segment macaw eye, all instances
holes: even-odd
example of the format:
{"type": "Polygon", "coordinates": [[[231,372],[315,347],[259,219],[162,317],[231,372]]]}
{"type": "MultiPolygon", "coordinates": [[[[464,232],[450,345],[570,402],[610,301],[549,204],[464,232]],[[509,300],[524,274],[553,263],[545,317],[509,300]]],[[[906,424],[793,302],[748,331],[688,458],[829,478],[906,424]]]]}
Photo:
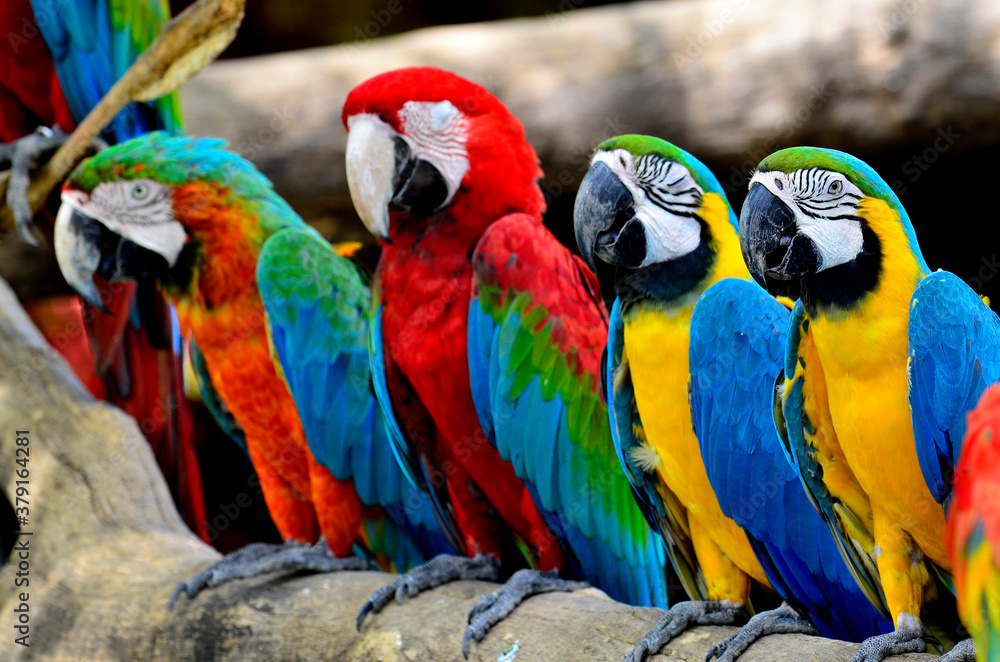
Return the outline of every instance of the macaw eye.
{"type": "Polygon", "coordinates": [[[143,182],[134,182],[131,187],[130,194],[133,199],[141,201],[148,197],[150,191],[148,185],[143,182]]]}
{"type": "Polygon", "coordinates": [[[783,184],[781,180],[776,178],[774,181],[775,188],[780,191],[783,190],[783,184]]]}
{"type": "Polygon", "coordinates": [[[834,180],[829,184],[827,189],[827,193],[831,195],[836,195],[840,193],[843,189],[843,185],[842,181],[838,180],[834,180]]]}

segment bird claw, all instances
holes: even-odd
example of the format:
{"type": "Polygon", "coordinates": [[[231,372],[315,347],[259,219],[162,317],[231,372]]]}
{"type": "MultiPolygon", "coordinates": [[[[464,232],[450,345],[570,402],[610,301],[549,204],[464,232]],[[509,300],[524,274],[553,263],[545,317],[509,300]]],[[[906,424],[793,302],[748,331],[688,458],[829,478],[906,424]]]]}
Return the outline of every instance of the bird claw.
{"type": "Polygon", "coordinates": [[[687,601],[678,603],[669,609],[643,638],[630,653],[623,658],[623,662],[642,662],[648,656],[657,652],[671,640],[693,625],[731,625],[738,619],[747,617],[742,605],[726,600],[722,601],[687,601]]]}
{"type": "Polygon", "coordinates": [[[776,609],[759,613],[754,616],[734,635],[714,645],[705,653],[704,661],[708,662],[714,658],[721,662],[733,662],[749,648],[757,640],[767,635],[795,633],[819,636],[819,632],[809,621],[804,619],[788,604],[784,604],[776,609]]]}
{"type": "Polygon", "coordinates": [[[583,589],[590,586],[587,582],[559,579],[555,570],[543,572],[533,570],[523,569],[518,571],[500,588],[482,596],[470,610],[468,621],[469,625],[463,637],[462,648],[463,655],[467,660],[471,642],[480,642],[492,627],[508,616],[521,602],[532,596],[550,592],[570,592],[583,589]]]}
{"type": "Polygon", "coordinates": [[[851,662],[881,662],[884,658],[910,653],[925,653],[928,643],[939,650],[943,650],[941,643],[919,622],[909,614],[903,613],[897,619],[896,630],[886,634],[874,636],[864,640],[851,662]]]}
{"type": "Polygon", "coordinates": [[[398,604],[406,597],[413,597],[426,590],[454,581],[463,579],[498,580],[500,566],[499,559],[491,555],[478,554],[472,558],[441,554],[427,562],[397,577],[391,582],[372,593],[359,612],[356,625],[359,632],[367,614],[380,612],[394,597],[398,604]]]}
{"type": "Polygon", "coordinates": [[[940,658],[939,662],[976,662],[976,647],[973,639],[969,638],[958,642],[950,651],[946,653],[940,658]]]}
{"type": "Polygon", "coordinates": [[[171,610],[182,592],[192,599],[205,588],[212,588],[236,579],[248,578],[271,572],[282,571],[334,572],[339,571],[372,569],[373,565],[369,560],[357,557],[336,558],[327,544],[323,537],[314,545],[298,541],[290,541],[283,544],[254,543],[227,555],[216,563],[175,587],[168,600],[171,610]]]}
{"type": "MultiPolygon", "coordinates": [[[[9,169],[10,173],[7,188],[6,203],[14,217],[17,230],[24,241],[33,246],[38,246],[40,242],[36,236],[31,207],[28,194],[32,171],[50,158],[52,154],[68,140],[69,136],[58,127],[49,128],[42,126],[32,133],[10,143],[0,145],[0,169],[9,169]]],[[[109,146],[99,138],[94,138],[91,142],[91,153],[98,153],[109,146]]]]}

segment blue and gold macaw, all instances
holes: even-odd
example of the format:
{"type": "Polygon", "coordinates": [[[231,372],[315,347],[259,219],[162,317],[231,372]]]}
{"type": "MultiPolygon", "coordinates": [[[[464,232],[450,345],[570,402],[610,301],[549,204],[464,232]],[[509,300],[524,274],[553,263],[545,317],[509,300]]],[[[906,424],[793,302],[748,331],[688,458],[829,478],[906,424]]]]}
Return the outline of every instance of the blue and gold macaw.
{"type": "Polygon", "coordinates": [[[755,638],[770,631],[811,630],[798,614],[809,618],[822,632],[844,638],[862,639],[887,627],[872,609],[856,609],[859,595],[834,551],[835,567],[821,548],[834,546],[784,457],[771,420],[771,391],[781,364],[786,310],[752,282],[741,258],[736,219],[717,180],[706,167],[688,153],[665,141],[645,136],[620,136],[600,144],[576,200],[575,228],[581,251],[593,269],[595,255],[615,267],[616,301],[612,310],[605,371],[616,447],[641,504],[664,536],[674,565],[692,602],[674,607],[629,657],[635,661],[658,649],[689,624],[732,621],[748,603],[752,586],[776,591],[795,608],[760,616],[739,638],[713,651],[727,660],[735,658],[755,638]]]}
{"type": "Polygon", "coordinates": [[[794,293],[801,298],[793,310],[777,422],[785,433],[806,490],[830,526],[842,553],[871,602],[892,616],[897,631],[865,641],[854,660],[869,662],[900,653],[924,650],[929,628],[947,644],[954,641],[955,603],[949,592],[951,565],[944,548],[945,508],[952,490],[950,479],[964,434],[965,416],[986,386],[1000,377],[1000,322],[973,290],[950,272],[929,272],[907,214],[891,189],[869,166],[846,153],[802,146],[779,151],[759,163],[740,220],[741,245],[752,276],[772,293],[794,293]]]}

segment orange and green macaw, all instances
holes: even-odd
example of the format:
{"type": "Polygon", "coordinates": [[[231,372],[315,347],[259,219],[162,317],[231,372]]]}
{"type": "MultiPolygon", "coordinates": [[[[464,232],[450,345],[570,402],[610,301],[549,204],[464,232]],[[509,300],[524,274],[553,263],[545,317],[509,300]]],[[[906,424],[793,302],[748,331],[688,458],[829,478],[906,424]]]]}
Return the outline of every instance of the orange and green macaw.
{"type": "Polygon", "coordinates": [[[403,481],[372,395],[368,359],[368,287],[357,268],[340,256],[273,191],[269,181],[248,163],[213,140],[181,138],[154,133],[117,145],[89,159],[75,169],[64,186],[55,235],[57,257],[66,280],[89,302],[97,298],[93,275],[112,281],[151,280],[177,311],[181,330],[195,339],[213,388],[240,428],[271,516],[285,541],[313,543],[322,535],[322,545],[251,546],[238,551],[178,588],[193,596],[199,589],[232,578],[280,568],[334,569],[367,567],[367,560],[343,559],[357,550],[384,562],[383,567],[404,569],[422,562],[426,554],[446,550],[428,501],[403,481]]]}
{"type": "MultiPolygon", "coordinates": [[[[928,269],[906,211],[888,185],[867,164],[841,151],[801,146],[777,152],[759,163],[739,221],[741,245],[752,276],[771,292],[797,294],[776,413],[806,490],[828,523],[848,565],[871,602],[894,620],[895,632],[866,640],[855,657],[856,662],[874,662],[890,655],[924,650],[935,634],[947,647],[957,638],[955,603],[950,591],[952,566],[945,547],[945,512],[953,491],[952,478],[965,428],[965,417],[987,385],[1000,378],[1000,320],[970,287],[953,274],[928,269]]],[[[960,647],[952,659],[967,654],[960,647]]]]}

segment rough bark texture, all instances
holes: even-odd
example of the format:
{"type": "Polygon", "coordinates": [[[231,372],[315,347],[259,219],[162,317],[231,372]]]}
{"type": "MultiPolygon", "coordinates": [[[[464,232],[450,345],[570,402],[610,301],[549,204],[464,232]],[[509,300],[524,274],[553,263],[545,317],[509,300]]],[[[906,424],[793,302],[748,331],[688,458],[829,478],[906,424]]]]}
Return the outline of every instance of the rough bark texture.
{"type": "MultiPolygon", "coordinates": [[[[336,47],[215,63],[181,91],[187,125],[192,134],[220,136],[261,168],[293,206],[331,238],[371,241],[353,212],[346,184],[344,154],[346,136],[338,114],[350,88],[372,75],[401,66],[424,64],[448,68],[485,85],[502,99],[523,122],[546,172],[543,187],[551,204],[565,215],[595,143],[622,132],[650,133],[675,141],[721,172],[723,184],[733,192],[745,191],[745,173],[770,151],[795,144],[823,144],[862,154],[929,148],[940,130],[955,122],[970,139],[955,143],[954,152],[1000,144],[1000,5],[992,0],[849,0],[789,3],[782,0],[675,0],[560,12],[541,18],[428,29],[385,39],[368,39],[382,30],[376,22],[358,26],[358,40],[336,47]]],[[[35,295],[65,287],[49,264],[14,270],[0,255],[0,275],[9,278],[20,295],[35,295]]],[[[585,5],[584,0],[565,0],[567,10],[585,5]]]]}
{"type": "MultiPolygon", "coordinates": [[[[19,540],[28,542],[27,566],[7,564],[0,572],[0,659],[36,660],[461,660],[460,645],[466,614],[477,596],[495,587],[485,582],[455,582],[370,618],[360,634],[353,627],[359,605],[389,577],[375,572],[303,576],[278,575],[233,583],[207,592],[190,601],[182,597],[173,612],[166,605],[173,586],[219,557],[186,529],[176,511],[150,451],[134,421],[107,404],[94,401],[62,361],[47,346],[22,311],[9,287],[0,279],[0,488],[13,503],[16,487],[17,430],[28,430],[28,519],[19,540]],[[28,647],[16,645],[14,627],[23,592],[30,607],[28,647]],[[30,584],[14,588],[19,577],[30,584]]],[[[657,619],[658,610],[629,608],[590,590],[571,594],[549,594],[528,601],[472,651],[471,660],[493,660],[516,644],[516,660],[619,660],[657,619]]],[[[766,637],[741,658],[745,662],[769,660],[850,660],[855,645],[796,635],[766,637]]],[[[694,629],[672,643],[662,659],[701,660],[705,650],[734,629],[707,627],[694,629]]],[[[899,661],[931,659],[927,656],[909,656],[899,661]]]]}

